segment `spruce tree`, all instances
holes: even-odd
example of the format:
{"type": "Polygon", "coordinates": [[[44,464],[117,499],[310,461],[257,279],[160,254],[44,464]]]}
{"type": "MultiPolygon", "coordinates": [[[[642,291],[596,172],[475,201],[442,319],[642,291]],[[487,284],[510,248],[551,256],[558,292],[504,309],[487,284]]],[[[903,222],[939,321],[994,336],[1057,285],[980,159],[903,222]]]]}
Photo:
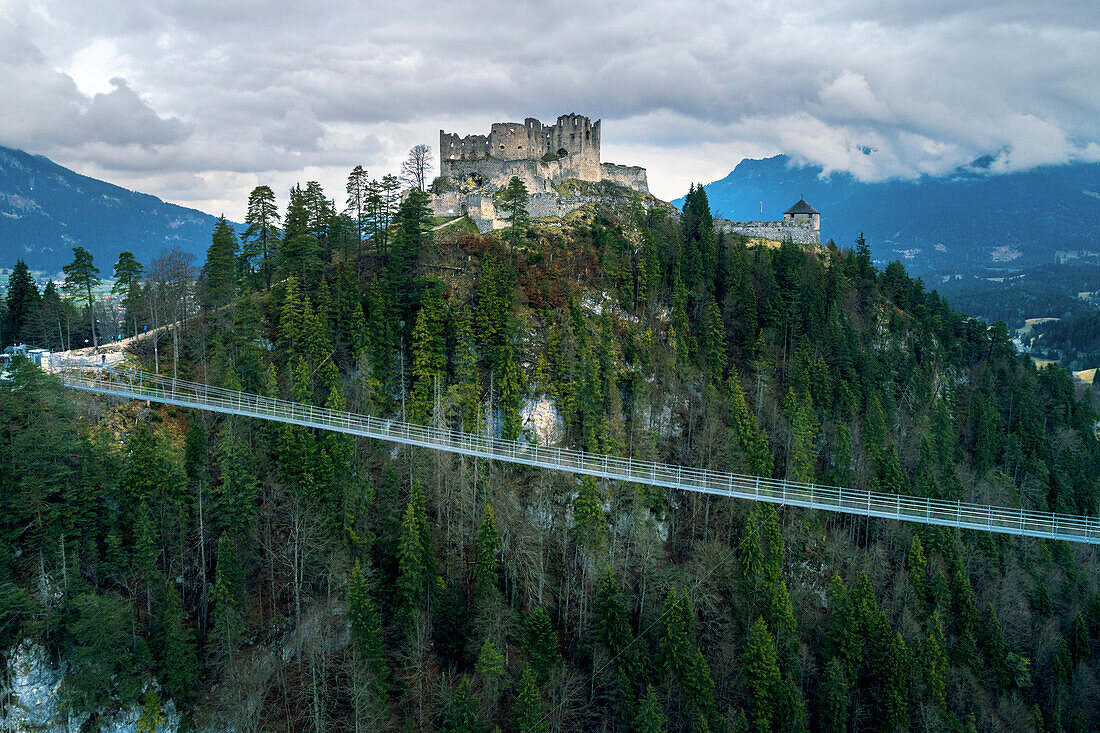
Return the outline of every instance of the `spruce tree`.
{"type": "Polygon", "coordinates": [[[521,677],[515,700],[513,711],[513,722],[517,733],[545,733],[549,728],[547,724],[543,719],[544,712],[542,698],[536,686],[534,677],[530,666],[526,666],[521,677]]]}
{"type": "Polygon", "coordinates": [[[634,730],[640,733],[662,733],[666,730],[667,722],[662,712],[658,698],[651,683],[647,688],[645,696],[641,700],[634,722],[634,730]]]}
{"type": "Polygon", "coordinates": [[[361,568],[360,563],[357,559],[349,577],[346,597],[347,611],[350,623],[352,648],[358,665],[367,678],[367,686],[373,697],[372,703],[377,706],[386,698],[387,670],[382,637],[382,627],[378,611],[371,597],[368,580],[361,568]]]}
{"type": "Polygon", "coordinates": [[[161,620],[164,637],[164,658],[162,668],[165,693],[180,706],[188,706],[196,697],[199,668],[196,653],[196,646],[192,630],[185,624],[186,618],[179,593],[174,583],[169,583],[166,590],[161,620]]]}
{"type": "Polygon", "coordinates": [[[530,661],[530,665],[540,682],[545,682],[549,675],[560,667],[563,663],[557,636],[549,617],[542,608],[536,606],[526,615],[524,623],[524,647],[530,661]]]}
{"type": "Polygon", "coordinates": [[[235,543],[228,534],[223,532],[218,541],[217,555],[212,603],[213,607],[213,623],[211,631],[212,641],[223,654],[232,654],[245,630],[244,577],[235,543]]]}
{"type": "Polygon", "coordinates": [[[491,504],[487,502],[478,528],[476,545],[477,563],[475,570],[475,596],[480,603],[485,603],[495,598],[499,593],[501,566],[498,554],[500,550],[500,538],[496,525],[491,504]]]}
{"type": "Polygon", "coordinates": [[[745,686],[748,698],[748,715],[756,729],[767,730],[772,726],[782,682],[776,654],[774,639],[768,631],[763,618],[759,616],[751,626],[742,656],[742,662],[745,678],[745,686]]]}
{"type": "Polygon", "coordinates": [[[9,277],[5,302],[8,322],[1,335],[6,342],[17,344],[27,341],[30,336],[32,321],[38,311],[40,301],[39,292],[29,269],[23,260],[18,259],[9,277]]]}
{"type": "Polygon", "coordinates": [[[482,733],[485,729],[477,710],[477,703],[473,695],[468,679],[463,678],[450,700],[450,704],[443,716],[442,729],[445,733],[482,733]]]}
{"type": "Polygon", "coordinates": [[[231,302],[236,296],[238,265],[238,241],[236,232],[222,215],[215,224],[211,244],[207,250],[206,259],[199,276],[200,302],[205,309],[217,309],[231,302]]]}
{"type": "Polygon", "coordinates": [[[844,733],[848,732],[851,700],[851,691],[844,669],[844,662],[834,657],[827,663],[818,696],[819,713],[818,720],[822,733],[844,733]]]}

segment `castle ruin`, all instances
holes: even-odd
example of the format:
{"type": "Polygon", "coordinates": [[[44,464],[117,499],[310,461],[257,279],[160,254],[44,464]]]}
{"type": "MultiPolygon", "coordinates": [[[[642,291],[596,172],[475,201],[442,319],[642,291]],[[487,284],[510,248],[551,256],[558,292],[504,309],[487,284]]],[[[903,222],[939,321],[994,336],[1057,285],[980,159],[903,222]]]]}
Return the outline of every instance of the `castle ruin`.
{"type": "Polygon", "coordinates": [[[571,180],[595,183],[605,181],[648,195],[648,185],[644,168],[603,163],[600,158],[601,120],[592,122],[585,115],[569,114],[558,117],[554,125],[545,125],[536,118],[526,118],[523,123],[509,122],[493,123],[488,135],[461,136],[440,130],[439,152],[441,177],[433,198],[433,208],[439,216],[468,214],[482,231],[504,226],[496,216],[492,195],[505,187],[511,178],[517,177],[524,182],[531,196],[529,211],[532,217],[563,216],[588,202],[573,196],[562,196],[555,187],[571,180]]]}
{"type": "Polygon", "coordinates": [[[780,242],[789,239],[795,244],[820,245],[820,213],[803,199],[801,199],[785,212],[782,221],[757,221],[737,222],[718,218],[714,220],[716,230],[743,236],[750,239],[761,239],[780,242]]]}

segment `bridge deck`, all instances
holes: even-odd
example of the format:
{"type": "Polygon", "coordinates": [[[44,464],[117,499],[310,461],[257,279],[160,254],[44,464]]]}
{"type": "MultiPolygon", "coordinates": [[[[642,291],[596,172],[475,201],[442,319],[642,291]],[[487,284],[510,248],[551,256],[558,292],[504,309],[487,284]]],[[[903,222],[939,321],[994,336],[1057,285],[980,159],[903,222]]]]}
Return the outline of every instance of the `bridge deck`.
{"type": "Polygon", "coordinates": [[[108,367],[91,369],[63,364],[56,371],[67,387],[105,395],[152,401],[217,412],[276,421],[530,466],[721,496],[858,515],[1016,535],[1100,544],[1100,519],[956,501],[947,501],[775,479],[608,456],[555,447],[546,447],[333,410],[165,377],[135,370],[108,367]]]}

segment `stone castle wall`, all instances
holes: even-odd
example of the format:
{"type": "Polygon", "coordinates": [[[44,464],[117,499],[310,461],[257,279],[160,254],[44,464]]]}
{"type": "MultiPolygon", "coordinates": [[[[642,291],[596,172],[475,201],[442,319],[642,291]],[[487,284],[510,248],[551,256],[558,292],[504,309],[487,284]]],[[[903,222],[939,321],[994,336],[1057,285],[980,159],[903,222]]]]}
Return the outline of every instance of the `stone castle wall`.
{"type": "Polygon", "coordinates": [[[474,185],[501,188],[513,177],[521,178],[531,193],[554,191],[552,186],[571,179],[590,181],[601,181],[602,170],[598,160],[594,161],[585,156],[570,156],[547,162],[539,160],[504,160],[493,158],[477,160],[464,160],[444,161],[442,172],[462,188],[472,179],[474,185]]]}
{"type": "Polygon", "coordinates": [[[635,166],[623,166],[604,162],[601,166],[601,180],[610,181],[624,187],[648,193],[648,186],[646,169],[635,166]]]}
{"type": "Polygon", "coordinates": [[[767,221],[735,222],[718,218],[714,220],[716,230],[733,234],[739,234],[746,237],[759,238],[780,241],[788,239],[797,244],[820,245],[820,233],[809,220],[801,221],[767,221]]]}
{"type": "Polygon", "coordinates": [[[504,122],[492,124],[490,135],[469,135],[464,137],[441,130],[439,151],[441,166],[456,161],[483,160],[487,158],[507,160],[540,159],[549,152],[560,157],[571,156],[580,156],[593,161],[598,165],[600,156],[600,120],[592,123],[586,116],[571,114],[560,116],[554,125],[544,125],[536,118],[527,118],[524,123],[504,122]]]}

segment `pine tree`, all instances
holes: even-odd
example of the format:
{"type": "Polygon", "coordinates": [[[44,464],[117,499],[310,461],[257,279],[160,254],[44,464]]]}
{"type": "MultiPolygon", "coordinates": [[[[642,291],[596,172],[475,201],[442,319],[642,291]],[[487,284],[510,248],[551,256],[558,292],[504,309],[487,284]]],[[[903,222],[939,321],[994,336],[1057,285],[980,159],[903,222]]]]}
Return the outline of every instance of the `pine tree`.
{"type": "Polygon", "coordinates": [[[278,255],[280,236],[280,216],[277,209],[275,196],[271,188],[264,184],[253,189],[249,196],[245,221],[247,227],[241,239],[241,265],[242,275],[248,278],[253,288],[271,288],[273,274],[278,255]]]}
{"type": "Polygon", "coordinates": [[[535,683],[531,668],[526,666],[520,680],[513,711],[513,717],[516,733],[543,733],[548,730],[548,726],[543,719],[543,701],[535,683]]]}
{"type": "Polygon", "coordinates": [[[112,288],[112,293],[118,296],[122,296],[122,303],[125,309],[127,319],[131,321],[134,336],[138,335],[137,324],[140,309],[142,266],[131,252],[124,251],[120,253],[113,272],[115,283],[112,288]]]}
{"type": "Polygon", "coordinates": [[[529,222],[529,217],[527,206],[530,196],[526,186],[520,178],[513,176],[502,192],[502,207],[509,225],[508,237],[510,245],[509,262],[511,263],[515,248],[529,222]]]}
{"type": "Polygon", "coordinates": [[[347,209],[352,216],[355,227],[356,238],[355,243],[355,272],[357,273],[362,254],[361,246],[363,241],[369,215],[369,178],[366,170],[360,165],[356,165],[349,175],[346,186],[347,197],[346,201],[347,209]]]}
{"type": "Polygon", "coordinates": [[[65,289],[78,300],[83,300],[87,307],[90,321],[93,346],[98,348],[98,338],[95,324],[94,307],[94,299],[92,291],[102,282],[98,275],[99,271],[94,265],[92,254],[82,247],[73,247],[74,261],[62,268],[65,275],[65,289]]]}

